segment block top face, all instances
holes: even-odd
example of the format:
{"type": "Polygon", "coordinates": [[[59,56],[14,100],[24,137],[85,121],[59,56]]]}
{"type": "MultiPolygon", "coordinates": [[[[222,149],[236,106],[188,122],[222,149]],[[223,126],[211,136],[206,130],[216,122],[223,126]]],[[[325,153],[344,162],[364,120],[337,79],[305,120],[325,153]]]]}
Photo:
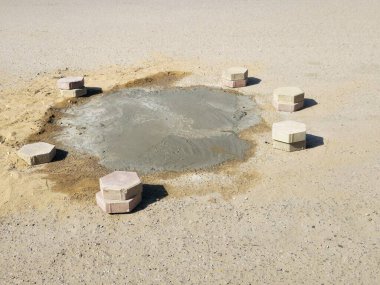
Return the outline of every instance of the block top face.
{"type": "Polygon", "coordinates": [[[19,151],[19,153],[24,155],[27,156],[37,156],[51,153],[55,148],[55,146],[44,142],[39,142],[35,143],[29,144],[23,146],[19,151]]]}
{"type": "Polygon", "coordinates": [[[60,78],[58,81],[58,83],[71,83],[84,82],[84,77],[78,76],[76,77],[68,77],[60,78]]]}
{"type": "Polygon", "coordinates": [[[115,171],[105,176],[100,178],[100,188],[104,190],[110,190],[119,191],[129,189],[141,183],[141,181],[136,172],[119,171],[115,171]]]}
{"type": "Polygon", "coordinates": [[[248,69],[244,67],[232,67],[224,71],[223,76],[225,79],[230,80],[242,80],[247,79],[248,75],[248,69]]]}
{"type": "Polygon", "coordinates": [[[287,143],[292,143],[306,140],[306,126],[305,124],[293,121],[281,121],[283,122],[274,123],[272,127],[272,138],[275,140],[287,143]]]}
{"type": "Polygon", "coordinates": [[[68,90],[75,89],[79,89],[83,88],[84,84],[84,77],[66,77],[59,79],[57,82],[57,86],[59,89],[68,90]]]}
{"type": "Polygon", "coordinates": [[[304,100],[304,91],[297,87],[281,87],[276,89],[275,89],[273,93],[274,99],[279,101],[291,103],[296,103],[300,102],[304,100]]]}

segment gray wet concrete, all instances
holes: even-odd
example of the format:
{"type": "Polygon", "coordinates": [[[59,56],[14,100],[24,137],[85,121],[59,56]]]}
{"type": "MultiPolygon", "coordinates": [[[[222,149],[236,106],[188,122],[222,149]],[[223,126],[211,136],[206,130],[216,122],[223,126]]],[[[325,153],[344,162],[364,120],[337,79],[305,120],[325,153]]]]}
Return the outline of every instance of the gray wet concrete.
{"type": "Polygon", "coordinates": [[[126,89],[102,96],[97,96],[90,98],[89,102],[68,109],[65,116],[58,122],[64,127],[62,132],[57,136],[57,140],[65,144],[99,157],[101,164],[110,169],[120,169],[137,170],[144,173],[159,171],[179,171],[204,168],[233,159],[243,159],[246,152],[250,147],[249,143],[239,138],[238,133],[247,127],[255,125],[260,121],[254,101],[249,97],[223,90],[199,86],[186,88],[173,88],[158,90],[126,89]]]}

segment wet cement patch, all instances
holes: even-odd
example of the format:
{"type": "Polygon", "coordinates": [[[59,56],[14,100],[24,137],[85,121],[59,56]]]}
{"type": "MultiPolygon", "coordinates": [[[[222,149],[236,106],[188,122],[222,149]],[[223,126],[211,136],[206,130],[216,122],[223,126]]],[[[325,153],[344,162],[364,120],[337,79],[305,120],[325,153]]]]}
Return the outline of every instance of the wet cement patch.
{"type": "Polygon", "coordinates": [[[57,123],[62,127],[55,139],[65,145],[98,157],[100,163],[108,169],[129,170],[136,170],[142,173],[150,173],[160,171],[182,171],[196,169],[202,169],[231,160],[242,160],[250,148],[250,144],[246,141],[239,138],[239,132],[261,122],[254,101],[248,96],[239,95],[235,92],[201,86],[196,87],[155,89],[127,88],[108,94],[89,98],[88,102],[66,109],[64,115],[57,123]]]}

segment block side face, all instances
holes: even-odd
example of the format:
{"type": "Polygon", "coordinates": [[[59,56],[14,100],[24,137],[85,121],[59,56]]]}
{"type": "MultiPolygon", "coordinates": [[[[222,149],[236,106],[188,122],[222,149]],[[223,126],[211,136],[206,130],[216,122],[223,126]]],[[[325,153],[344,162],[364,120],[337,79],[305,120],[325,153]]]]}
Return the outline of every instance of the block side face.
{"type": "Polygon", "coordinates": [[[142,191],[143,186],[141,183],[131,188],[127,188],[119,190],[110,190],[106,188],[102,187],[101,186],[101,191],[103,195],[104,198],[108,200],[127,200],[143,192],[142,191]]]}
{"type": "Polygon", "coordinates": [[[298,103],[281,103],[277,101],[274,100],[273,103],[273,105],[277,111],[284,112],[294,112],[299,110],[303,108],[304,103],[303,101],[298,103]]]}
{"type": "Polygon", "coordinates": [[[291,152],[298,151],[306,149],[306,141],[302,141],[293,143],[286,143],[274,140],[273,141],[273,147],[274,149],[278,149],[284,151],[291,152]]]}
{"type": "Polygon", "coordinates": [[[123,196],[122,191],[108,190],[101,188],[101,191],[104,198],[108,200],[126,200],[122,198],[124,197],[123,196]]]}
{"type": "Polygon", "coordinates": [[[304,93],[296,95],[292,95],[274,94],[273,96],[274,100],[278,101],[280,103],[298,103],[304,101],[304,93]]]}
{"type": "Polygon", "coordinates": [[[103,184],[103,180],[101,179],[104,177],[99,178],[99,184],[101,191],[102,191],[104,187],[103,184]]]}
{"type": "Polygon", "coordinates": [[[62,78],[57,81],[57,87],[60,89],[68,90],[75,89],[82,89],[84,86],[84,78],[82,77],[64,77],[66,78],[62,78]]]}
{"type": "Polygon", "coordinates": [[[19,157],[23,160],[29,165],[33,165],[32,156],[24,154],[26,153],[19,151],[17,153],[19,157]]]}
{"type": "Polygon", "coordinates": [[[243,67],[233,67],[228,69],[223,72],[223,78],[229,80],[234,81],[238,80],[242,80],[247,79],[248,75],[248,69],[243,67]]]}
{"type": "Polygon", "coordinates": [[[138,184],[140,185],[136,185],[136,186],[129,189],[125,190],[122,191],[122,199],[127,200],[132,198],[142,193],[142,184],[138,184]]]}
{"type": "Polygon", "coordinates": [[[72,89],[70,90],[60,89],[60,95],[65,98],[75,98],[83,96],[87,94],[87,88],[85,87],[81,89],[72,89]]]}
{"type": "Polygon", "coordinates": [[[111,203],[110,206],[110,213],[127,213],[131,211],[130,204],[131,203],[111,203]]]}
{"type": "Polygon", "coordinates": [[[50,153],[43,154],[37,155],[34,158],[34,164],[39,164],[48,163],[52,161],[56,153],[55,147],[50,153]]]}
{"type": "Polygon", "coordinates": [[[287,143],[290,143],[291,142],[291,138],[290,138],[289,134],[284,133],[273,130],[272,131],[272,139],[275,140],[287,143]]]}
{"type": "Polygon", "coordinates": [[[304,100],[301,101],[295,104],[294,108],[294,112],[295,111],[301,110],[304,106],[304,100]]]}
{"type": "Polygon", "coordinates": [[[272,135],[272,139],[286,143],[292,143],[305,140],[306,138],[306,133],[304,132],[302,133],[291,134],[281,133],[276,133],[272,135]]]}
{"type": "Polygon", "coordinates": [[[300,142],[301,141],[305,141],[306,139],[306,132],[298,132],[300,133],[295,133],[291,135],[290,139],[290,143],[300,142]]]}
{"type": "Polygon", "coordinates": [[[96,195],[96,201],[97,205],[101,208],[101,210],[107,213],[109,213],[108,208],[107,210],[107,206],[103,197],[101,193],[102,192],[97,192],[96,195]]]}
{"type": "Polygon", "coordinates": [[[127,213],[132,211],[141,201],[142,197],[141,192],[140,194],[128,200],[118,200],[120,201],[105,200],[107,205],[109,206],[110,212],[111,213],[127,213]]]}
{"type": "Polygon", "coordinates": [[[223,83],[224,86],[232,88],[236,88],[245,87],[247,84],[247,80],[243,79],[244,80],[234,80],[236,81],[228,80],[224,80],[223,83]]]}
{"type": "Polygon", "coordinates": [[[289,139],[285,141],[283,141],[289,143],[303,140],[306,136],[306,126],[305,124],[293,121],[281,121],[283,122],[274,123],[272,126],[272,133],[273,139],[274,139],[282,141],[284,135],[288,135],[289,139]],[[281,136],[281,139],[277,139],[277,137],[280,138],[281,136]]]}
{"type": "Polygon", "coordinates": [[[131,204],[131,211],[135,209],[142,200],[142,193],[141,193],[137,195],[136,195],[131,204]]]}

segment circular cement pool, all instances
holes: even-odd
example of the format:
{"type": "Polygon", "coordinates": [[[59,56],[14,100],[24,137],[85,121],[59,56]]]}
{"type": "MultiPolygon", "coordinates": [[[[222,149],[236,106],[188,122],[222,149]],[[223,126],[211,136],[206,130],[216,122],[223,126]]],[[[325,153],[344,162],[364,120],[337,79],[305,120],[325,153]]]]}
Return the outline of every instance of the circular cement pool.
{"type": "Polygon", "coordinates": [[[124,89],[111,94],[91,97],[88,102],[68,109],[58,123],[64,127],[56,138],[64,144],[85,152],[99,157],[101,164],[110,169],[127,170],[135,170],[145,173],[157,171],[179,171],[204,168],[218,164],[231,159],[242,159],[250,146],[247,142],[239,138],[238,133],[244,129],[254,125],[260,121],[254,101],[250,97],[236,94],[235,92],[199,86],[184,88],[171,88],[153,91],[142,89],[124,89]]]}

